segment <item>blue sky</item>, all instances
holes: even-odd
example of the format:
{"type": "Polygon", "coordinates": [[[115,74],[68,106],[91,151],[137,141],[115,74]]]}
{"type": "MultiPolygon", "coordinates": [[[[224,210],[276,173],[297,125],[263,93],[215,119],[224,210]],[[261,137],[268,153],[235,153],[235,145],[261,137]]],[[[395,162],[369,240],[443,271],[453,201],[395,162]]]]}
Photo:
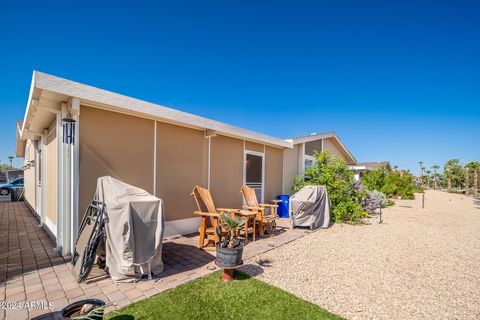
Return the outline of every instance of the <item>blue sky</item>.
{"type": "Polygon", "coordinates": [[[291,137],[315,132],[336,131],[359,161],[389,160],[393,164],[416,171],[420,159],[428,166],[443,163],[450,158],[460,158],[462,162],[480,159],[480,2],[446,1],[238,1],[177,1],[173,3],[120,1],[69,1],[41,3],[37,1],[9,1],[2,4],[0,15],[0,163],[7,163],[7,156],[14,153],[15,120],[23,118],[33,69],[279,137],[291,137]]]}

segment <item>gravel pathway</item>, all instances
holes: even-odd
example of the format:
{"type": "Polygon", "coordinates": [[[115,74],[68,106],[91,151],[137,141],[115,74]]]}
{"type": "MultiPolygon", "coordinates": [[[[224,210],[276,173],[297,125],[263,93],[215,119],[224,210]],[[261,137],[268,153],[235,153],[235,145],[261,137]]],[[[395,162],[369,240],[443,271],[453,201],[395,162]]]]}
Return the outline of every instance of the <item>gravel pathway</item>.
{"type": "Polygon", "coordinates": [[[473,199],[461,195],[449,194],[437,191],[427,191],[425,198],[426,208],[421,210],[421,194],[414,200],[397,200],[396,205],[384,210],[384,224],[378,224],[378,219],[371,219],[368,225],[355,226],[338,224],[326,230],[320,230],[283,246],[246,261],[250,265],[245,268],[260,279],[314,303],[334,313],[350,319],[480,319],[480,207],[473,205],[473,199]]]}

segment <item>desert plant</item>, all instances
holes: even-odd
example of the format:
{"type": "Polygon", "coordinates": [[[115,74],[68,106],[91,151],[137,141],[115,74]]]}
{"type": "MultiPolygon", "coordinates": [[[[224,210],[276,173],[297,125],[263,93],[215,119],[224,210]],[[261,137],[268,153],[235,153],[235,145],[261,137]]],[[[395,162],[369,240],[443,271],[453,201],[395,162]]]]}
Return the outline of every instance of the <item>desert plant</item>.
{"type": "Polygon", "coordinates": [[[304,175],[309,177],[309,181],[305,181],[304,176],[297,176],[293,187],[293,191],[297,191],[306,185],[321,185],[326,186],[331,204],[331,210],[334,221],[354,222],[369,215],[363,209],[360,204],[360,199],[364,197],[360,192],[364,192],[355,186],[354,171],[345,163],[343,159],[330,155],[326,150],[315,154],[317,162],[305,171],[304,175]]]}
{"type": "Polygon", "coordinates": [[[371,191],[367,190],[366,191],[367,197],[364,199],[363,204],[363,208],[367,211],[371,213],[373,213],[376,209],[383,208],[387,207],[389,203],[387,198],[385,194],[383,192],[376,190],[371,191]]]}
{"type": "Polygon", "coordinates": [[[220,220],[227,232],[227,241],[221,243],[224,247],[233,248],[239,245],[238,237],[239,230],[245,225],[246,219],[242,217],[236,216],[233,217],[226,213],[220,216],[220,220]]]}

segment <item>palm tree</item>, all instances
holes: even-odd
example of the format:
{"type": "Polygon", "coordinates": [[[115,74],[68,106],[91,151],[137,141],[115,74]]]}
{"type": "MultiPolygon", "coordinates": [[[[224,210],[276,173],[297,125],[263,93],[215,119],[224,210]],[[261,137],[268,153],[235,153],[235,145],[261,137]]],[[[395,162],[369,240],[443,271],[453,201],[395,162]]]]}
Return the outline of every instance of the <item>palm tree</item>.
{"type": "Polygon", "coordinates": [[[14,158],[13,156],[8,156],[9,162],[10,160],[10,166],[12,170],[13,168],[12,162],[14,158]]]}
{"type": "Polygon", "coordinates": [[[431,171],[429,170],[425,170],[425,175],[427,183],[427,187],[430,188],[430,177],[431,171]]]}
{"type": "Polygon", "coordinates": [[[396,165],[393,167],[395,172],[396,171],[398,170],[398,165],[396,165]]]}
{"type": "Polygon", "coordinates": [[[440,167],[438,165],[434,165],[430,168],[432,168],[434,173],[433,175],[434,181],[434,190],[438,189],[437,188],[437,171],[440,167]]]}
{"type": "Polygon", "coordinates": [[[424,171],[423,164],[424,162],[423,161],[419,161],[418,163],[420,167],[420,177],[424,176],[423,175],[423,169],[424,171]]]}

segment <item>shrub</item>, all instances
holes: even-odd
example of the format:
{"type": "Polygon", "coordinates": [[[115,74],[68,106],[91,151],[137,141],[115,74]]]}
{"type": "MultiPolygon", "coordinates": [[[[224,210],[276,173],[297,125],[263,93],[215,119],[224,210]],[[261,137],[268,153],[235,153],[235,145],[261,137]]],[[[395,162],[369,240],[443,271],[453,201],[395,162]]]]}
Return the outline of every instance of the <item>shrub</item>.
{"type": "Polygon", "coordinates": [[[366,191],[366,195],[367,195],[363,202],[363,208],[368,212],[372,213],[377,209],[381,208],[385,208],[389,203],[389,202],[386,196],[383,192],[376,190],[371,191],[367,190],[366,191]]]}
{"type": "Polygon", "coordinates": [[[414,193],[418,190],[414,183],[414,177],[410,172],[397,170],[390,172],[386,172],[384,168],[381,167],[374,170],[367,172],[362,176],[361,181],[365,185],[366,189],[371,191],[376,190],[383,192],[388,197],[396,197],[400,196],[404,199],[414,199],[414,193]]]}
{"type": "Polygon", "coordinates": [[[292,190],[296,192],[306,185],[325,185],[331,202],[331,208],[332,218],[336,221],[342,221],[353,222],[368,215],[363,209],[359,202],[362,197],[364,191],[355,184],[354,177],[354,173],[342,159],[329,154],[327,151],[315,154],[317,163],[305,170],[305,176],[309,178],[306,182],[302,176],[297,176],[292,190]]]}

